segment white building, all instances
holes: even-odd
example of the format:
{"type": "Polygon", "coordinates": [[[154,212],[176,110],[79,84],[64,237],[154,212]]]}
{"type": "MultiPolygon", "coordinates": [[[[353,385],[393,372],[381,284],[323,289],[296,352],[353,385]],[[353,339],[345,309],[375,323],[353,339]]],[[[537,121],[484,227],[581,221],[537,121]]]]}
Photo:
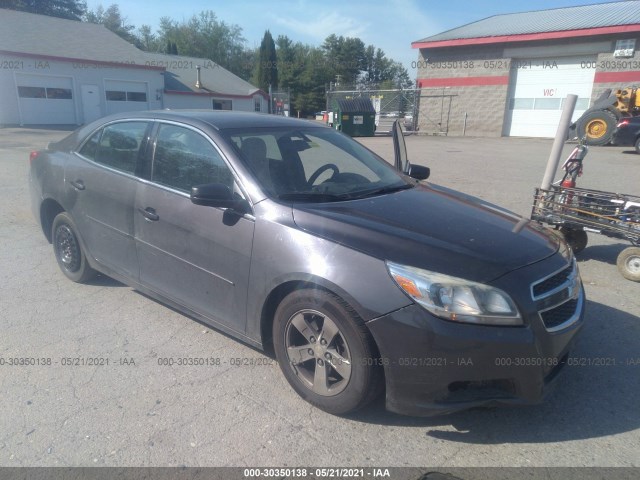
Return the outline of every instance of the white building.
{"type": "Polygon", "coordinates": [[[268,98],[264,92],[216,64],[211,60],[143,52],[100,25],[14,11],[0,8],[0,125],[76,125],[89,122],[108,114],[125,111],[171,108],[225,109],[267,112],[268,98]]]}

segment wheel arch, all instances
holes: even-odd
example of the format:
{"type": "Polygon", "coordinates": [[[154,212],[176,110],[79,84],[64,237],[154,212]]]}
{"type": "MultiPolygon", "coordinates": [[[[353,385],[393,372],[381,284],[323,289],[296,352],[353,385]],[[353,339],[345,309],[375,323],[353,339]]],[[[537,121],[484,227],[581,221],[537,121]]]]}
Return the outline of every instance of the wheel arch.
{"type": "Polygon", "coordinates": [[[319,277],[311,277],[303,279],[290,279],[282,282],[272,289],[266,297],[261,310],[260,321],[260,338],[264,350],[270,354],[273,354],[273,342],[272,333],[275,314],[277,308],[284,298],[295,290],[304,289],[317,289],[325,291],[338,297],[348,304],[355,312],[365,322],[369,319],[365,309],[350,295],[343,289],[331,282],[319,277]]]}
{"type": "Polygon", "coordinates": [[[40,204],[40,221],[41,227],[46,238],[49,243],[52,243],[52,227],[55,217],[60,213],[65,212],[65,209],[55,200],[51,198],[47,198],[40,204]]]}

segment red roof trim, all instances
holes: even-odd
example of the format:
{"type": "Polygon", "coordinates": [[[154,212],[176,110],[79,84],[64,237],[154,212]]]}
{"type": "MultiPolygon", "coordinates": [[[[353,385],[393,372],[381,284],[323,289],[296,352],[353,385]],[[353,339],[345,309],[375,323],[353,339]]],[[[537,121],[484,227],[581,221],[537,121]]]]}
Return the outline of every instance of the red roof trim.
{"type": "Polygon", "coordinates": [[[624,71],[620,72],[596,72],[594,78],[594,83],[608,83],[631,82],[640,82],[640,71],[624,71]]]}
{"type": "Polygon", "coordinates": [[[157,66],[138,64],[133,63],[115,62],[104,61],[84,59],[46,55],[0,50],[0,54],[19,56],[46,60],[70,62],[78,64],[73,68],[91,68],[80,66],[83,65],[101,65],[119,68],[135,68],[162,71],[166,70],[166,68],[162,66],[157,66]]]}
{"type": "Polygon", "coordinates": [[[249,99],[257,94],[262,96],[266,99],[269,98],[267,94],[261,90],[258,90],[251,94],[247,95],[241,95],[229,94],[214,92],[202,92],[188,91],[164,90],[164,94],[185,95],[199,96],[210,97],[214,97],[223,99],[226,98],[234,98],[249,99]]]}
{"type": "Polygon", "coordinates": [[[419,88],[440,87],[469,86],[480,86],[503,85],[509,85],[509,75],[505,76],[489,76],[467,77],[432,78],[417,79],[417,84],[419,88]]]}
{"type": "Polygon", "coordinates": [[[625,25],[606,27],[549,32],[527,34],[509,35],[487,37],[458,39],[435,41],[420,41],[412,43],[412,48],[433,48],[475,45],[516,42],[531,41],[537,41],[555,39],[570,38],[621,33],[640,32],[640,24],[635,24],[631,25],[625,25]]]}

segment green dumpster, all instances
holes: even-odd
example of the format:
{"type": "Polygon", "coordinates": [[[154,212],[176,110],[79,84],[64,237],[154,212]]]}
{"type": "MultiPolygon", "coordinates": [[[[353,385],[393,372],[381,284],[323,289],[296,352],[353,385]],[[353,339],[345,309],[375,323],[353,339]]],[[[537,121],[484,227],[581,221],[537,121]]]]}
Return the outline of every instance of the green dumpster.
{"type": "Polygon", "coordinates": [[[337,105],[336,114],[337,118],[334,123],[334,127],[339,130],[352,137],[364,136],[374,136],[376,127],[375,122],[376,112],[370,99],[366,98],[358,98],[356,99],[340,99],[336,100],[337,105]]]}

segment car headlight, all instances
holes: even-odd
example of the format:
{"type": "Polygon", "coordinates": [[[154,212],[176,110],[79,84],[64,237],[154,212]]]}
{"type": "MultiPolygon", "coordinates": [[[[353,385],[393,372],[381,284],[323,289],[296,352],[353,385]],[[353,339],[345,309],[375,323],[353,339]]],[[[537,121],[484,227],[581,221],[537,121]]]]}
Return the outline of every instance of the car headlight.
{"type": "Polygon", "coordinates": [[[391,276],[399,287],[412,299],[431,313],[441,318],[457,322],[490,325],[512,326],[523,325],[523,321],[517,308],[508,294],[494,287],[413,267],[393,263],[387,261],[386,264],[391,276]]]}

